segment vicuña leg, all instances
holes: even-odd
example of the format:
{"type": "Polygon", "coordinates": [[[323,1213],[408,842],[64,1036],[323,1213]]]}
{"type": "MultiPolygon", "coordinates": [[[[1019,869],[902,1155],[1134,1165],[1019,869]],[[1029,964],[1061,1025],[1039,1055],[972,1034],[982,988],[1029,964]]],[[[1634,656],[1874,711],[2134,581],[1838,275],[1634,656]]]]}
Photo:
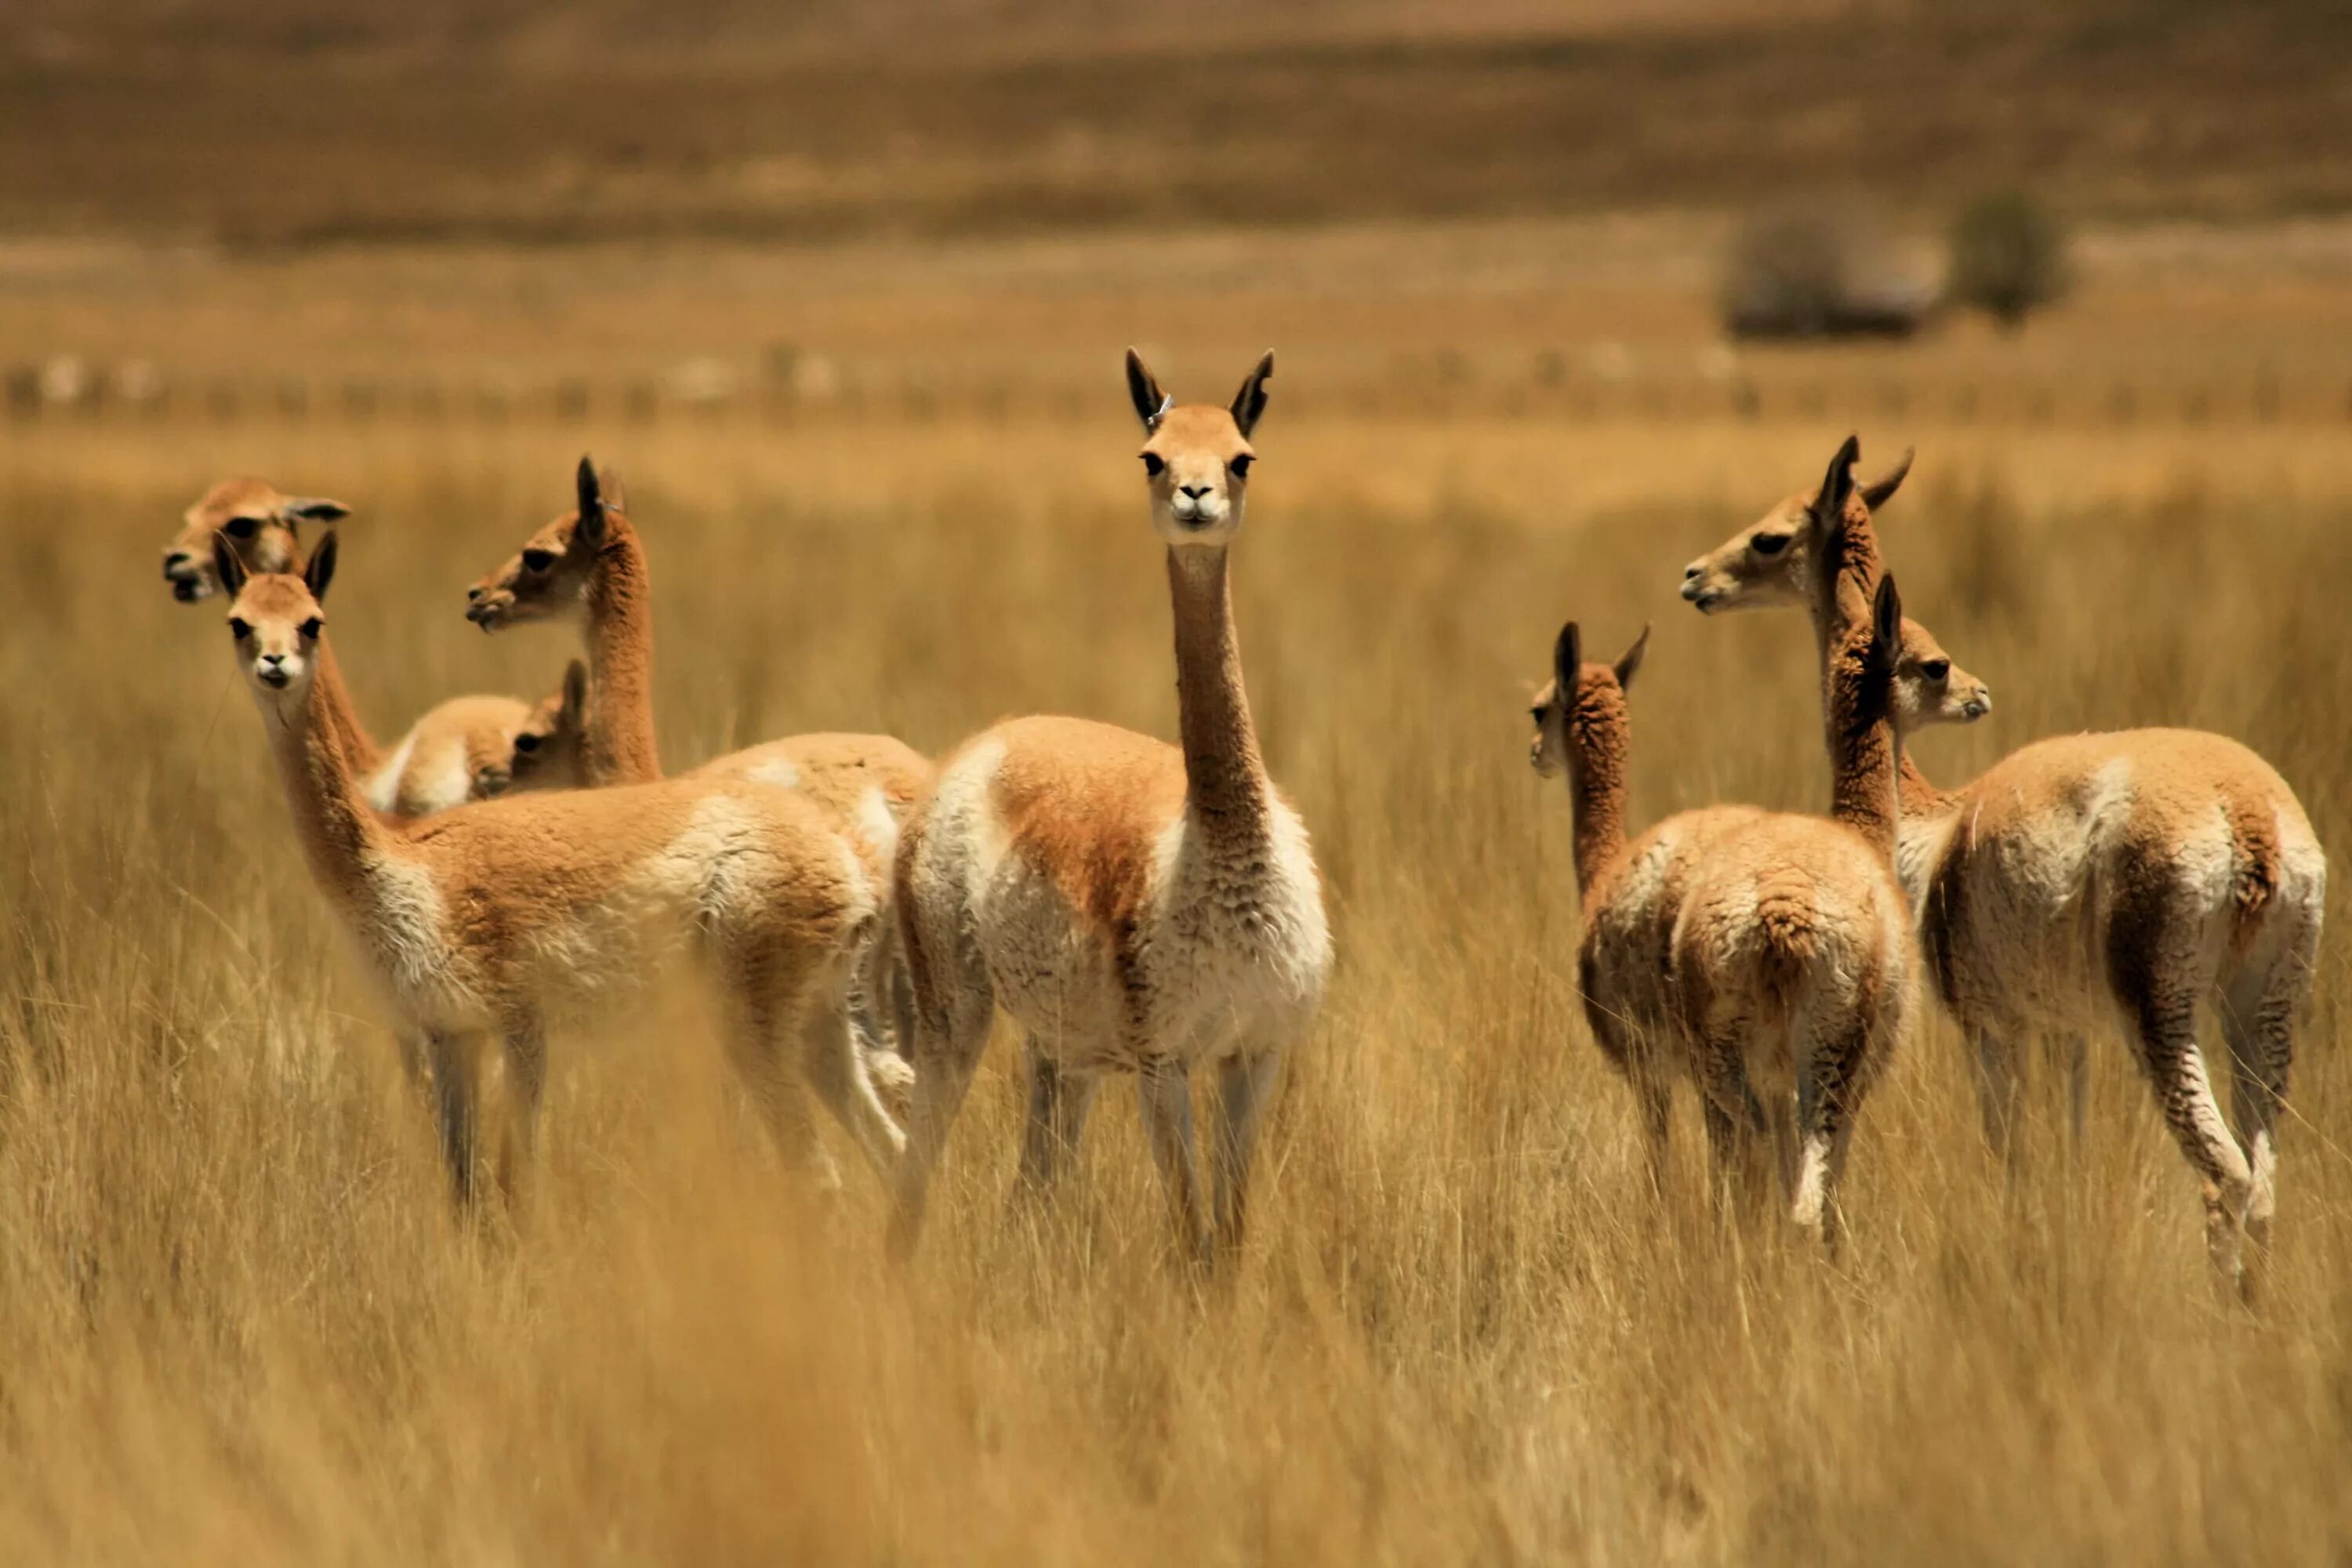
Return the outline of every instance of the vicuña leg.
{"type": "Polygon", "coordinates": [[[455,1202],[462,1211],[471,1207],[475,1192],[480,1034],[434,1032],[426,1037],[437,1133],[455,1202]]]}
{"type": "MultiPolygon", "coordinates": [[[[2221,1005],[2232,1068],[2232,1104],[2236,1134],[2248,1163],[2251,1186],[2245,1215],[2245,1232],[2250,1247],[2241,1277],[2242,1292],[2251,1305],[2258,1295],[2268,1266],[2276,1199],[2276,1124],[2286,1094],[2292,1058],[2294,1015],[2310,984],[2311,954],[2304,942],[2289,942],[2266,964],[2250,965],[2231,977],[2221,1005]]],[[[2316,931],[2312,931],[2308,946],[2315,949],[2316,931]]]]}
{"type": "Polygon", "coordinates": [[[1031,1042],[1024,1053],[1030,1091],[1022,1154],[1014,1194],[1016,1204],[1050,1199],[1076,1149],[1094,1100],[1098,1080],[1091,1074],[1073,1074],[1031,1042]]]}
{"type": "Polygon", "coordinates": [[[499,1173],[499,1185],[510,1209],[519,1215],[528,1207],[537,1179],[537,1139],[546,1074],[545,1034],[537,1018],[524,1018],[512,1021],[502,1034],[507,1070],[507,1111],[499,1173]]]}
{"type": "Polygon", "coordinates": [[[2166,962],[2159,946],[2164,910],[2150,896],[2119,905],[2114,918],[2117,933],[2112,970],[2117,998],[2135,1026],[2143,1064],[2166,1123],[2199,1176],[2205,1212],[2208,1252],[2218,1285],[2233,1291],[2240,1286],[2243,1220],[2253,1184],[2251,1170],[2215,1099],[2197,1038],[2197,1004],[2205,987],[2190,962],[2166,962]]]}
{"type": "Polygon", "coordinates": [[[1247,1196],[1256,1142],[1272,1097],[1279,1082],[1283,1056],[1278,1049],[1264,1049],[1223,1058],[1219,1065],[1219,1104],[1213,1151],[1213,1197],[1217,1247],[1225,1255],[1236,1254],[1243,1240],[1247,1196]]]}
{"type": "Polygon", "coordinates": [[[1139,1102],[1146,1133],[1184,1253],[1197,1264],[1208,1261],[1202,1219],[1189,1078],[1183,1065],[1166,1056],[1146,1058],[1138,1075],[1139,1102]]]}

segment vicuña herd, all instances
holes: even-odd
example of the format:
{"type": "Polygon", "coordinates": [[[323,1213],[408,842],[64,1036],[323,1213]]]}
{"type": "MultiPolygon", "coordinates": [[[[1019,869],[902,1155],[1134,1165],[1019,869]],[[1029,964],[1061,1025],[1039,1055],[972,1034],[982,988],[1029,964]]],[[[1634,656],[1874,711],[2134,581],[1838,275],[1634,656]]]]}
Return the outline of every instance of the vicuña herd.
{"type": "MultiPolygon", "coordinates": [[[[1228,581],[1274,360],[1263,358],[1228,405],[1177,405],[1132,350],[1126,360],[1151,522],[1165,546],[1180,715],[1177,744],[1083,719],[1035,716],[998,722],[933,763],[888,735],[787,736],[668,775],[655,742],[650,562],[615,481],[582,461],[575,505],[469,590],[466,616],[488,632],[532,619],[576,618],[588,653],[544,700],[461,696],[427,712],[386,752],[361,721],[330,651],[326,604],[336,564],[337,501],[289,497],[250,479],[218,484],[188,511],[163,564],[177,599],[226,595],[238,664],[256,695],[310,868],[395,1018],[409,1070],[428,1090],[460,1203],[477,1187],[478,1078],[486,1044],[504,1057],[510,1112],[495,1166],[510,1197],[527,1185],[549,1036],[611,1010],[675,954],[694,956],[720,1005],[729,1053],[788,1159],[835,1183],[808,1096],[842,1125],[894,1194],[893,1245],[912,1247],[935,1167],[1000,1008],[1020,1025],[1029,1093],[1018,1188],[1037,1199],[1055,1186],[1105,1075],[1131,1075],[1182,1252],[1213,1267],[1240,1246],[1253,1153],[1286,1054],[1313,1020],[1334,952],[1307,830],[1267,773],[1248,703],[1228,581]],[[1216,1079],[1205,1193],[1194,1145],[1193,1070],[1216,1079]]],[[[1931,991],[1973,1047],[1986,1138],[2013,1155],[2020,1047],[2039,1039],[2067,1060],[2080,1132],[2085,1036],[2118,1020],[2203,1194],[2209,1256],[2221,1283],[2252,1296],[2275,1210],[2276,1128],[2320,935],[2326,860],[2295,795],[2263,759],[2226,737],[2170,729],[2069,736],[2030,744],[1957,790],[1933,787],[1905,752],[1910,731],[1983,717],[1991,699],[1904,609],[1874,528],[1909,467],[1862,484],[1849,437],[1821,480],[1685,568],[1682,595],[1702,612],[1792,605],[1811,616],[1832,787],[1822,816],[1721,804],[1628,828],[1629,698],[1650,634],[1612,663],[1588,662],[1579,624],[1560,629],[1529,755],[1538,774],[1568,780],[1584,921],[1576,979],[1597,1044],[1633,1089],[1655,1182],[1665,1183],[1674,1085],[1695,1089],[1721,1195],[1745,1205],[1776,1185],[1792,1222],[1835,1251],[1847,1143],[1870,1089],[1901,1057],[1931,991]],[[2220,1013],[2231,1087],[2226,1118],[2197,1037],[2205,1000],[2220,1013]]]]}

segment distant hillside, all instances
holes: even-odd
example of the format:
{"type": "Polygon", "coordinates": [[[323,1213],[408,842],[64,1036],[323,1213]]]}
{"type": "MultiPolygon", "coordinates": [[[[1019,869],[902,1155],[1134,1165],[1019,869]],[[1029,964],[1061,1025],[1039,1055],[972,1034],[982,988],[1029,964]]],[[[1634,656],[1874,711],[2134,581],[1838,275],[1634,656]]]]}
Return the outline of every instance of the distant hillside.
{"type": "Polygon", "coordinates": [[[1940,210],[1983,185],[2029,181],[2076,210],[2111,215],[2259,215],[2352,207],[2352,163],[2340,155],[2352,55],[2330,6],[2275,4],[2212,7],[2158,0],[2074,8],[1855,6],[1794,14],[1720,0],[1632,16],[1632,0],[1577,9],[1537,31],[1519,0],[1312,0],[1269,32],[1236,0],[1159,9],[1085,0],[810,0],[800,5],[602,0],[560,8],[527,0],[262,0],[238,8],[145,0],[18,0],[0,16],[0,222],[15,227],[179,234],[247,245],[468,237],[547,243],[609,236],[810,237],[1505,216],[1639,206],[1735,206],[1785,195],[1857,192],[1885,205],[1940,210]]]}

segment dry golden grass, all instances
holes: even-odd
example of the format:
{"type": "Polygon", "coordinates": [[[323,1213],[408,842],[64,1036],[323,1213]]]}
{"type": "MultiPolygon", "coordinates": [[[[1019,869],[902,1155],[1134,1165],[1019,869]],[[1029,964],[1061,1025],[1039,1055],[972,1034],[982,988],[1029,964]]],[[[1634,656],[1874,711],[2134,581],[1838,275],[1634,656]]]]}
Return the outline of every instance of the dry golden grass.
{"type": "MultiPolygon", "coordinates": [[[[485,640],[460,621],[461,586],[559,506],[581,445],[622,466],[656,568],[662,721],[672,762],[798,727],[886,728],[935,749],[1009,711],[1063,709],[1173,733],[1164,591],[1108,373],[1098,415],[1067,427],[104,430],[0,435],[0,1555],[20,1562],[1456,1561],[2321,1560],[2351,1548],[2352,1105],[2340,897],[2285,1130],[2276,1296],[2251,1320],[2207,1292],[2193,1189],[2116,1040],[2099,1042],[2091,1138],[2070,1154],[2037,1083],[2029,1178],[2010,1190],[1980,1144],[1956,1038],[1938,1024],[1866,1109],[1851,1173],[1855,1247],[1835,1269],[1774,1233],[1727,1237],[1695,1201],[1645,1196],[1626,1098],[1585,1038],[1567,961],[1577,929],[1565,795],[1527,771],[1522,691],[1569,614],[1605,649],[1659,622],[1635,704],[1637,817],[1718,798],[1810,807],[1825,795],[1804,630],[1792,617],[1702,622],[1672,596],[1680,563],[1814,474],[1841,427],[1375,424],[1273,412],[1237,576],[1244,652],[1273,764],[1316,832],[1340,937],[1341,971],[1277,1116],[1252,1246],[1229,1291],[1200,1299],[1161,1256],[1162,1216],[1125,1096],[1106,1100],[1062,1225],[1039,1237],[1001,1219],[1016,1122],[1003,1041],[957,1131],[922,1254],[900,1279],[878,1258],[879,1194],[856,1172],[838,1214],[812,1213],[771,1160],[690,1007],[555,1051],[541,1206],[519,1237],[479,1239],[452,1222],[423,1119],[304,871],[215,605],[170,604],[153,554],[203,482],[239,467],[353,501],[331,634],[379,731],[456,689],[542,690],[572,649],[554,631],[485,640]]],[[[2033,736],[2074,726],[2201,723],[2252,742],[2297,785],[2325,841],[2347,841],[2346,464],[2332,432],[1950,434],[1864,426],[1867,457],[1925,435],[1921,472],[1885,525],[1907,602],[1998,694],[1993,719],[1922,748],[1931,772],[1955,777],[2033,736]]]]}

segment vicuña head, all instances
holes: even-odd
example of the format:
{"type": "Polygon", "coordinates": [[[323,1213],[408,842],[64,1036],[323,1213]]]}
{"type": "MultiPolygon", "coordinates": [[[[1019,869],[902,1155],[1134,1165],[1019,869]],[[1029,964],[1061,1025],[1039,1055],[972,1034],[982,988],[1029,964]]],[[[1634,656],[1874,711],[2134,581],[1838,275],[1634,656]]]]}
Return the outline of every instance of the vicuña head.
{"type": "Polygon", "coordinates": [[[228,623],[238,664],[264,710],[289,723],[307,701],[318,666],[320,641],[324,630],[323,599],[336,567],[336,535],[331,531],[322,538],[299,576],[278,573],[249,573],[226,534],[215,536],[211,563],[221,591],[232,600],[228,623]]]}
{"type": "Polygon", "coordinates": [[[1231,542],[1241,527],[1249,472],[1256,458],[1248,439],[1267,405],[1266,383],[1274,372],[1274,356],[1269,350],[1244,382],[1229,406],[1175,405],[1132,347],[1125,357],[1129,391],[1147,437],[1139,453],[1150,489],[1155,529],[1174,546],[1223,545],[1231,542]]]}
{"type": "MultiPolygon", "coordinates": [[[[1812,608],[1818,595],[1834,593],[1834,572],[1816,571],[1815,563],[1830,553],[1853,550],[1875,565],[1874,511],[1897,490],[1913,464],[1908,448],[1895,468],[1873,484],[1855,485],[1850,472],[1859,455],[1858,439],[1851,435],[1837,451],[1821,486],[1782,500],[1761,520],[1685,567],[1681,596],[1706,614],[1787,605],[1812,608]]],[[[1896,728],[1905,735],[1931,725],[1972,723],[1991,711],[1992,702],[1988,684],[1957,666],[1929,629],[1906,616],[1894,699],[1896,728]]],[[[1848,616],[1867,612],[1867,600],[1845,606],[1848,616]]],[[[1819,626],[1830,626],[1838,616],[1816,617],[1819,626]]]]}
{"type": "Polygon", "coordinates": [[[577,469],[577,510],[545,525],[528,540],[520,552],[468,588],[467,617],[488,633],[509,626],[583,611],[586,590],[599,554],[605,544],[610,516],[625,512],[625,500],[617,476],[598,473],[591,459],[583,456],[577,469]]]}
{"type": "Polygon", "coordinates": [[[1530,712],[1537,727],[1528,750],[1531,766],[1543,779],[1556,778],[1574,759],[1589,755],[1595,745],[1616,746],[1626,731],[1625,693],[1643,661],[1652,628],[1647,624],[1626,652],[1612,665],[1582,663],[1580,626],[1571,620],[1564,625],[1556,641],[1554,677],[1537,693],[1530,712]]]}
{"type": "Polygon", "coordinates": [[[349,508],[331,499],[287,497],[261,480],[247,478],[225,480],[214,486],[184,514],[184,527],[164,550],[163,574],[177,602],[194,603],[224,590],[214,565],[215,536],[225,536],[247,573],[289,573],[299,569],[302,556],[297,531],[301,522],[330,524],[349,515],[349,508]]]}
{"type": "Polygon", "coordinates": [[[1680,595],[1706,614],[1810,603],[1811,550],[1822,531],[1836,519],[1837,511],[1822,504],[1824,499],[1856,498],[1873,514],[1895,494],[1910,469],[1915,453],[1907,448],[1895,468],[1874,482],[1854,487],[1849,471],[1858,458],[1858,438],[1850,436],[1832,462],[1824,484],[1783,499],[1755,523],[1685,566],[1680,595]]]}
{"type": "Polygon", "coordinates": [[[539,702],[515,737],[506,789],[513,794],[539,789],[583,787],[584,781],[584,753],[588,672],[583,662],[575,658],[568,664],[562,689],[539,702]]]}

